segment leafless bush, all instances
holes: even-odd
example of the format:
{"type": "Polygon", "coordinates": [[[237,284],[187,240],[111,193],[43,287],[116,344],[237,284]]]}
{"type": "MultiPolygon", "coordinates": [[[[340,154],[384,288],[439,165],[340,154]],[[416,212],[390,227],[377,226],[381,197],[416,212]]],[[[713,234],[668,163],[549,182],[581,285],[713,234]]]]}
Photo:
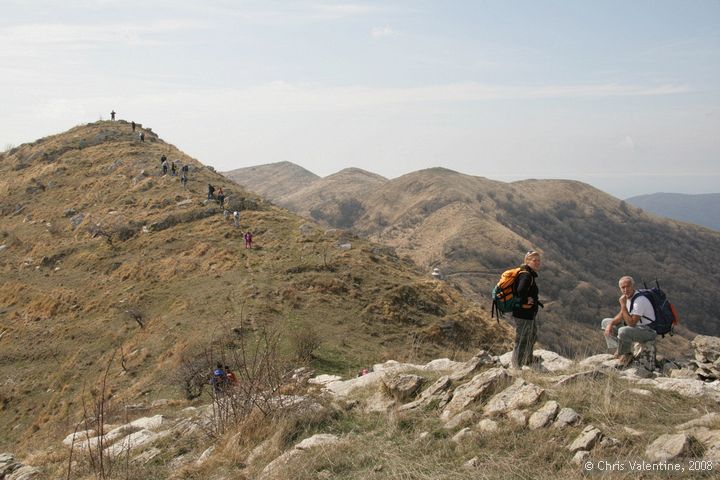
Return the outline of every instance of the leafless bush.
{"type": "Polygon", "coordinates": [[[320,346],[322,342],[322,338],[314,328],[310,327],[303,327],[302,329],[295,333],[291,339],[291,343],[294,351],[296,360],[300,363],[304,364],[308,362],[313,358],[313,354],[320,346]]]}
{"type": "Polygon", "coordinates": [[[264,328],[251,333],[246,332],[241,328],[242,334],[239,341],[231,337],[213,341],[212,346],[205,350],[206,380],[213,387],[209,389],[212,400],[212,405],[207,433],[214,437],[222,435],[228,427],[240,425],[253,411],[264,417],[272,416],[284,407],[280,390],[290,376],[290,366],[280,358],[278,349],[281,338],[279,334],[264,328]],[[212,367],[219,365],[227,374],[223,379],[211,376],[212,367]],[[235,379],[226,371],[226,366],[233,372],[235,379]]]}
{"type": "MultiPolygon", "coordinates": [[[[75,428],[75,435],[81,427],[84,432],[95,431],[95,437],[89,440],[86,435],[82,435],[82,446],[80,450],[94,477],[99,480],[103,480],[118,477],[113,475],[113,471],[124,465],[127,479],[129,460],[129,446],[121,452],[109,452],[105,428],[109,418],[114,415],[115,406],[111,404],[108,392],[107,378],[117,352],[114,351],[98,384],[90,390],[88,394],[83,386],[82,403],[83,410],[82,418],[75,428]]],[[[73,463],[73,453],[75,446],[75,442],[71,445],[68,459],[67,480],[71,478],[73,463]]]]}

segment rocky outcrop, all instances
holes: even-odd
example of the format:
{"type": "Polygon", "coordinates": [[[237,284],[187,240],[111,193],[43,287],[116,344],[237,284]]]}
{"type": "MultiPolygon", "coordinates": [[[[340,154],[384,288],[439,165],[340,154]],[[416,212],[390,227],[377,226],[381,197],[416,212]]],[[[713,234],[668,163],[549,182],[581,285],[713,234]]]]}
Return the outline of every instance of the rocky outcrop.
{"type": "Polygon", "coordinates": [[[0,479],[9,480],[31,480],[40,479],[43,471],[35,467],[24,465],[16,460],[14,456],[10,453],[0,453],[0,479]]]}

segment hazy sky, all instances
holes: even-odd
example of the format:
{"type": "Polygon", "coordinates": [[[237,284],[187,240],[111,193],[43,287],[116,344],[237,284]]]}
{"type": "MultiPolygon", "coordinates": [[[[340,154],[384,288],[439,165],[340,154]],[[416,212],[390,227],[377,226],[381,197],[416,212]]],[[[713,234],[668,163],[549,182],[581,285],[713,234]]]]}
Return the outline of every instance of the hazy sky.
{"type": "Polygon", "coordinates": [[[660,191],[703,193],[720,190],[720,0],[608,0],[340,1],[142,0],[2,0],[0,23],[0,150],[103,118],[114,108],[120,118],[140,122],[200,161],[222,170],[288,160],[323,176],[354,165],[391,178],[422,168],[441,166],[469,174],[505,180],[520,178],[575,178],[621,197],[660,191]]]}

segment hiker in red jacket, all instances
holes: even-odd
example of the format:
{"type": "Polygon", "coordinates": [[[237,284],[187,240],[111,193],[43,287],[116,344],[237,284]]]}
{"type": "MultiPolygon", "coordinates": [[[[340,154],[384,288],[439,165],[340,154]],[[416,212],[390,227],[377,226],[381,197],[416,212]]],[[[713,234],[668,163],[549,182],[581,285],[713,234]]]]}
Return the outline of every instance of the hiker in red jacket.
{"type": "Polygon", "coordinates": [[[244,234],[245,246],[246,249],[251,249],[252,247],[252,233],[248,231],[244,234]]]}

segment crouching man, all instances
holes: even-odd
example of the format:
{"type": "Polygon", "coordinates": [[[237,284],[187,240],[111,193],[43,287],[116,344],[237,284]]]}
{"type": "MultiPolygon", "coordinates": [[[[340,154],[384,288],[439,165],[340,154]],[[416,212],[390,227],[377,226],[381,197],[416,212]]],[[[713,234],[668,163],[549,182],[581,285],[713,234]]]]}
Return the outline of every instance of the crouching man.
{"type": "Polygon", "coordinates": [[[657,334],[649,325],[656,320],[651,302],[644,296],[638,295],[635,290],[634,280],[629,276],[623,276],[619,281],[619,288],[622,294],[619,299],[620,311],[614,318],[604,318],[601,323],[608,349],[616,350],[617,365],[622,368],[629,365],[633,358],[632,351],[632,342],[646,342],[654,340],[657,334]]]}

